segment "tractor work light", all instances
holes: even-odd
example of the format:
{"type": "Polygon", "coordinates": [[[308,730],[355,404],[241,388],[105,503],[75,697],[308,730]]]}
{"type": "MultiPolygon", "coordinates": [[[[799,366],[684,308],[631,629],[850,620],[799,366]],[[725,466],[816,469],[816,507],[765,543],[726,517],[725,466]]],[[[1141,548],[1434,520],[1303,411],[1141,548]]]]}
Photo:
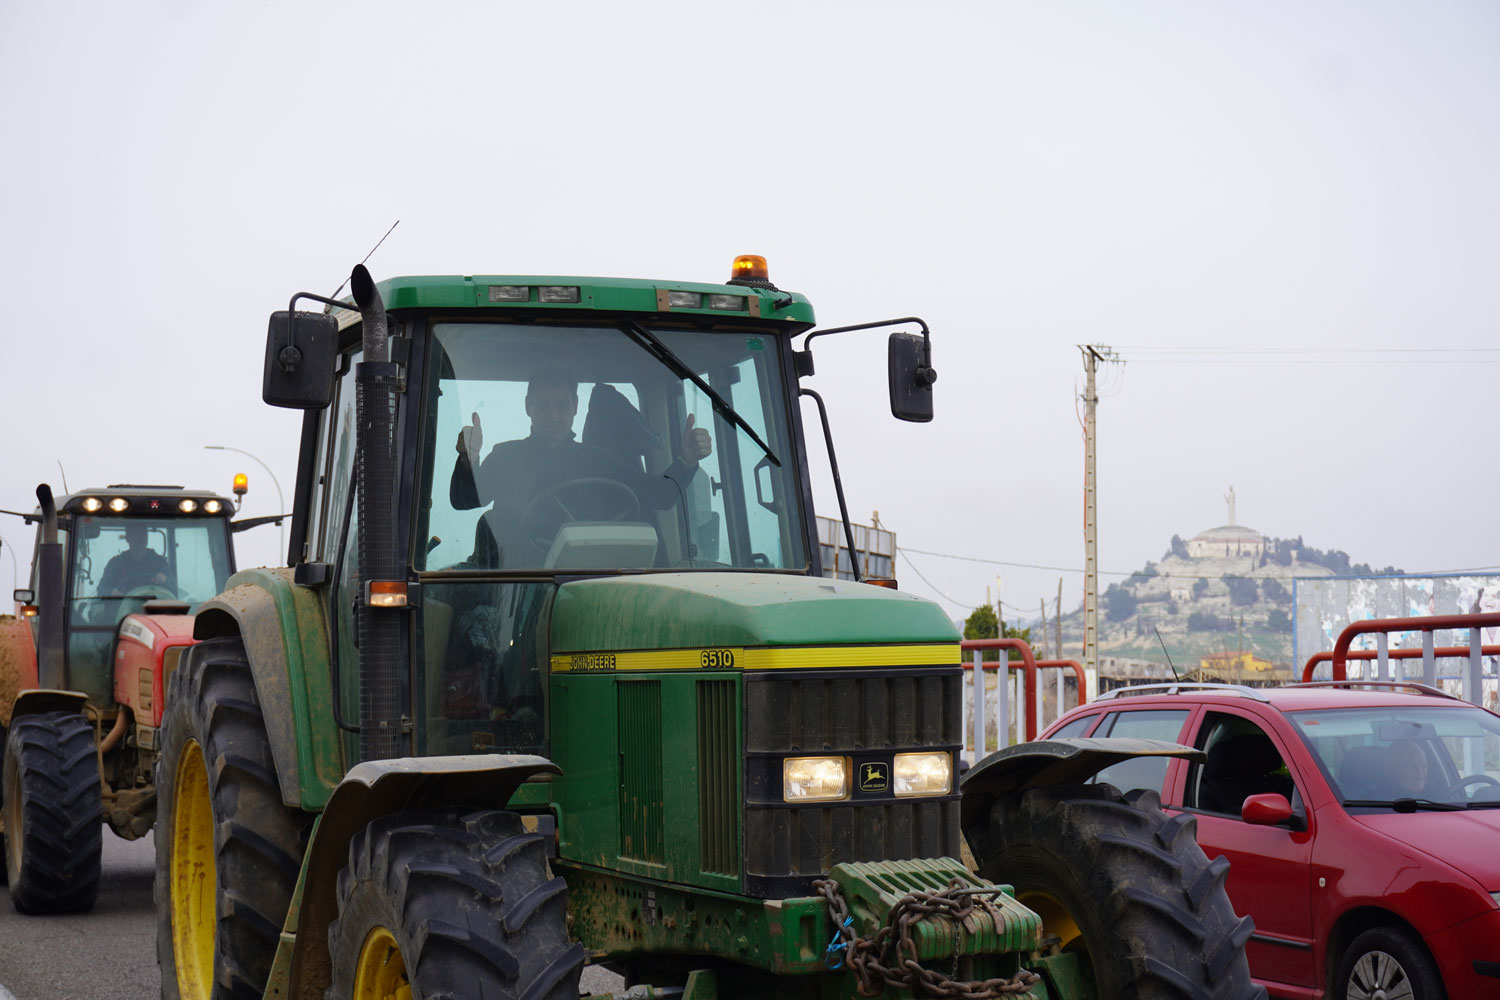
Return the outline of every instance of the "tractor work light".
{"type": "Polygon", "coordinates": [[[370,581],[367,585],[366,597],[368,606],[379,608],[393,608],[404,607],[408,605],[407,585],[405,581],[370,581]]]}
{"type": "Polygon", "coordinates": [[[710,294],[708,300],[708,307],[713,310],[736,311],[744,311],[747,307],[747,300],[745,296],[722,294],[710,294]]]}
{"type": "Polygon", "coordinates": [[[96,497],[88,497],[82,500],[81,505],[82,509],[88,513],[94,513],[100,510],[104,504],[96,497]]]}
{"type": "Polygon", "coordinates": [[[111,511],[117,513],[121,513],[129,509],[130,505],[129,501],[122,497],[115,497],[109,501],[108,506],[111,511]]]}
{"type": "Polygon", "coordinates": [[[197,502],[191,499],[184,499],[178,502],[178,508],[182,513],[189,514],[196,512],[198,506],[197,502]]]}
{"type": "Polygon", "coordinates": [[[769,281],[767,261],[765,257],[758,255],[739,255],[733,260],[730,281],[769,281]]]}
{"type": "Polygon", "coordinates": [[[695,309],[702,308],[702,294],[696,291],[668,291],[668,303],[670,308],[691,308],[695,309]]]}
{"type": "Polygon", "coordinates": [[[580,303],[580,290],[578,286],[538,286],[538,300],[543,303],[580,303]]]}
{"type": "Polygon", "coordinates": [[[844,757],[801,757],[784,759],[783,769],[784,801],[791,802],[831,801],[845,799],[849,796],[848,765],[844,757]]]}
{"type": "Polygon", "coordinates": [[[204,512],[210,514],[216,514],[220,512],[222,508],[222,504],[216,499],[211,499],[204,502],[203,507],[204,512]]]}
{"type": "Polygon", "coordinates": [[[490,302],[529,302],[530,294],[529,286],[521,285],[490,285],[488,289],[488,298],[490,302]]]}
{"type": "Polygon", "coordinates": [[[893,794],[898,797],[946,795],[951,788],[951,760],[947,753],[928,753],[897,753],[893,760],[893,794]]]}

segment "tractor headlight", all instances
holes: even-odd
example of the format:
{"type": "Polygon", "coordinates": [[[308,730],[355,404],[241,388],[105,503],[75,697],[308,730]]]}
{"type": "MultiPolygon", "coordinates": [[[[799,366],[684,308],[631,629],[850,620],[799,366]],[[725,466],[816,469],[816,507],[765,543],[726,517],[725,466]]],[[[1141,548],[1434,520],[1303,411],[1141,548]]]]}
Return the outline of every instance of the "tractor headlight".
{"type": "Polygon", "coordinates": [[[893,794],[899,797],[944,795],[951,789],[951,757],[946,753],[903,753],[895,755],[893,762],[893,794]]]}
{"type": "Polygon", "coordinates": [[[222,508],[221,503],[217,500],[211,499],[204,502],[203,508],[206,513],[211,514],[218,514],[222,508]]]}
{"type": "Polygon", "coordinates": [[[81,504],[83,510],[88,513],[94,513],[100,510],[103,505],[99,499],[94,497],[88,497],[83,500],[81,504]]]}
{"type": "Polygon", "coordinates": [[[803,757],[784,759],[783,771],[784,799],[789,802],[823,801],[840,800],[848,797],[849,792],[847,760],[841,757],[803,757]]]}
{"type": "Polygon", "coordinates": [[[191,514],[197,510],[197,502],[191,499],[184,499],[179,501],[178,508],[182,513],[191,514]]]}
{"type": "Polygon", "coordinates": [[[116,497],[109,501],[108,506],[111,511],[117,513],[123,512],[129,508],[129,501],[124,498],[116,497]]]}

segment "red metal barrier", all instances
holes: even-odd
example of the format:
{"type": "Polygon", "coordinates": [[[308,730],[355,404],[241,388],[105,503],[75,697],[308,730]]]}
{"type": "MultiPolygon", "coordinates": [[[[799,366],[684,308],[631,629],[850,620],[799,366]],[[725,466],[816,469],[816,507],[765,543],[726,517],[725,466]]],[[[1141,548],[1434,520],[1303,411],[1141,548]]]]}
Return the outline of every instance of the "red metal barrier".
{"type": "MultiPolygon", "coordinates": [[[[1022,639],[1010,638],[963,640],[961,646],[965,654],[970,654],[975,650],[997,649],[1016,650],[1023,656],[1019,663],[1004,659],[994,662],[981,662],[982,670],[998,670],[1001,664],[1007,664],[1009,670],[1024,671],[1026,722],[1026,740],[1035,739],[1038,733],[1038,670],[1072,668],[1077,679],[1079,705],[1086,703],[1086,681],[1083,667],[1076,660],[1064,659],[1037,661],[1028,643],[1022,639]]],[[[972,669],[972,656],[965,656],[963,663],[964,669],[972,669]]],[[[975,684],[975,693],[982,693],[983,686],[975,684]]]]}
{"type": "MultiPolygon", "coordinates": [[[[1308,660],[1302,673],[1302,681],[1310,681],[1316,664],[1332,661],[1333,680],[1346,680],[1346,662],[1351,659],[1366,660],[1378,658],[1378,650],[1349,650],[1351,643],[1359,635],[1380,633],[1431,632],[1442,630],[1470,629],[1475,630],[1490,627],[1500,627],[1500,613],[1486,613],[1367,620],[1352,623],[1343,630],[1335,644],[1334,650],[1317,653],[1308,660]]],[[[1387,650],[1387,656],[1395,660],[1422,657],[1423,650],[1417,647],[1387,650]]],[[[1435,648],[1434,657],[1470,656],[1472,646],[1435,648]]],[[[1482,656],[1500,655],[1500,646],[1486,645],[1479,648],[1482,656]]]]}

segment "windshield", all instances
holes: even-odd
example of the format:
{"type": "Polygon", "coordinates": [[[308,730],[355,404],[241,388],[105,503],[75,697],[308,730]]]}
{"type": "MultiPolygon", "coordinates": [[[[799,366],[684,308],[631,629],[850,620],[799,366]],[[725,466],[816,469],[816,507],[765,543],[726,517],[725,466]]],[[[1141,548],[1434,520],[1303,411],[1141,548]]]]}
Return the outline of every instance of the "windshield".
{"type": "Polygon", "coordinates": [[[781,343],[771,331],[703,331],[653,327],[645,338],[612,326],[546,326],[491,322],[435,323],[423,474],[426,519],[415,561],[418,569],[571,570],[737,568],[805,570],[809,562],[782,378],[781,343]]]}
{"type": "Polygon", "coordinates": [[[1291,720],[1319,760],[1347,805],[1416,799],[1457,806],[1500,806],[1500,716],[1466,703],[1448,702],[1440,704],[1366,708],[1346,708],[1288,713],[1291,720]]]}
{"type": "Polygon", "coordinates": [[[76,515],[74,528],[75,542],[71,572],[72,625],[113,625],[128,612],[139,610],[142,599],[167,598],[197,604],[219,593],[228,579],[230,567],[227,526],[223,518],[129,518],[76,515]]]}

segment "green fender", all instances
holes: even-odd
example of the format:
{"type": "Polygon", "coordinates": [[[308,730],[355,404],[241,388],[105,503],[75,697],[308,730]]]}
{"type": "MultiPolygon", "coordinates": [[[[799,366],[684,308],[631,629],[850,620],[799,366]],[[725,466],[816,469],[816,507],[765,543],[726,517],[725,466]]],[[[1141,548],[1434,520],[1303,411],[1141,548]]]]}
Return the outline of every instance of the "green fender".
{"type": "Polygon", "coordinates": [[[231,577],[224,593],[200,606],[194,625],[195,639],[240,636],[248,657],[266,725],[283,801],[289,806],[310,810],[323,809],[346,769],[333,711],[333,694],[329,670],[329,633],[324,603],[318,590],[294,585],[291,568],[259,568],[240,572],[231,577]]]}
{"type": "Polygon", "coordinates": [[[483,804],[501,809],[525,780],[545,775],[561,774],[561,767],[541,756],[482,754],[368,761],[357,764],[340,783],[318,822],[303,860],[302,871],[270,977],[267,996],[322,997],[331,980],[331,959],[328,947],[328,929],[337,914],[337,879],[348,860],[349,844],[356,833],[376,818],[401,810],[441,809],[459,805],[483,804]],[[288,949],[288,934],[295,934],[294,944],[288,949]]]}

